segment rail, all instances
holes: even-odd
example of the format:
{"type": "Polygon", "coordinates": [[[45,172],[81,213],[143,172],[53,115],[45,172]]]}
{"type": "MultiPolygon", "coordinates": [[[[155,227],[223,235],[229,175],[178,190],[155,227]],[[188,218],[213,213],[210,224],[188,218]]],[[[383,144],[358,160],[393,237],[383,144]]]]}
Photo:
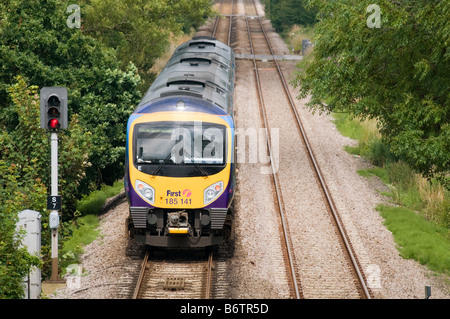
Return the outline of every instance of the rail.
{"type": "MultiPolygon", "coordinates": [[[[263,26],[261,22],[261,18],[257,17],[258,20],[271,54],[274,58],[273,60],[276,66],[278,73],[283,85],[284,91],[289,101],[292,110],[295,116],[296,121],[307,150],[308,155],[313,165],[315,173],[327,202],[327,206],[329,207],[342,239],[347,253],[351,261],[353,269],[358,279],[359,285],[363,292],[365,298],[369,299],[371,298],[370,293],[365,282],[357,260],[340,219],[339,215],[325,181],[308,139],[304,128],[291,95],[285,78],[282,72],[271,45],[263,26]]],[[[257,73],[255,59],[254,58],[255,69],[257,73]]],[[[254,54],[253,50],[251,54],[254,54]]]]}

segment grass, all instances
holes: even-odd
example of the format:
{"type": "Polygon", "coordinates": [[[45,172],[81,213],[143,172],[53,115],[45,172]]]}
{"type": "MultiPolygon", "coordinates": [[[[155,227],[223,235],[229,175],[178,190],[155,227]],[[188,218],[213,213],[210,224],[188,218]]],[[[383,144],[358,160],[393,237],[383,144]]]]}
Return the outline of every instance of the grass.
{"type": "Polygon", "coordinates": [[[358,140],[358,147],[346,147],[347,152],[369,159],[376,167],[363,170],[358,170],[358,174],[366,177],[377,176],[389,187],[389,191],[382,194],[389,197],[391,202],[397,206],[378,205],[377,209],[385,220],[386,227],[393,233],[395,241],[398,245],[402,257],[414,259],[435,271],[450,275],[450,238],[449,234],[450,218],[450,201],[448,192],[438,181],[430,181],[413,171],[408,165],[397,159],[390,153],[388,145],[383,143],[376,124],[376,120],[369,120],[361,121],[345,113],[334,113],[335,123],[342,135],[358,140]]]}
{"type": "Polygon", "coordinates": [[[389,176],[386,169],[378,167],[376,167],[372,168],[363,170],[357,170],[358,174],[364,177],[377,176],[386,184],[389,184],[390,181],[389,176]]]}
{"type": "Polygon", "coordinates": [[[79,201],[77,205],[77,209],[81,214],[82,216],[87,215],[95,215],[99,213],[102,207],[105,203],[107,199],[119,193],[123,188],[123,181],[120,180],[115,182],[112,186],[106,186],[108,185],[103,186],[100,190],[95,191],[84,197],[79,201]]]}
{"type": "Polygon", "coordinates": [[[78,218],[76,225],[71,225],[72,236],[64,242],[62,250],[62,266],[61,266],[63,270],[71,264],[79,263],[79,257],[83,252],[82,247],[92,242],[98,237],[99,233],[98,227],[99,225],[99,221],[96,215],[87,215],[78,218]]]}
{"type": "Polygon", "coordinates": [[[431,270],[448,275],[450,275],[450,242],[448,236],[448,230],[444,227],[431,223],[414,211],[404,207],[395,207],[383,205],[377,205],[377,209],[385,220],[385,225],[392,233],[399,250],[400,254],[403,258],[416,260],[420,263],[427,266],[431,270]]]}
{"type": "Polygon", "coordinates": [[[64,271],[69,265],[79,263],[79,258],[83,251],[83,246],[89,244],[97,238],[100,232],[98,229],[99,225],[99,220],[97,216],[107,199],[116,195],[123,189],[123,181],[119,180],[111,186],[105,185],[99,190],[93,192],[78,202],[77,209],[82,217],[78,217],[75,222],[68,227],[67,231],[72,233],[71,237],[64,241],[62,251],[62,260],[61,267],[64,271]]]}
{"type": "Polygon", "coordinates": [[[376,167],[363,170],[358,170],[358,174],[365,177],[377,176],[386,184],[390,191],[382,194],[391,198],[392,204],[400,205],[415,211],[429,221],[448,229],[450,224],[450,201],[448,191],[439,183],[435,181],[430,181],[420,175],[415,173],[408,165],[400,161],[388,163],[383,167],[376,167]]]}
{"type": "MultiPolygon", "coordinates": [[[[293,49],[295,53],[300,53],[302,49],[302,40],[307,39],[311,41],[312,42],[314,38],[314,28],[312,27],[306,27],[298,25],[294,25],[289,31],[282,34],[283,37],[291,50],[293,49]]],[[[307,52],[308,55],[311,52],[307,52]]]]}
{"type": "Polygon", "coordinates": [[[333,113],[335,120],[334,122],[342,135],[343,135],[359,141],[358,146],[354,147],[346,146],[345,149],[348,153],[361,156],[367,158],[372,161],[375,165],[382,166],[387,162],[392,161],[393,157],[388,146],[381,142],[381,135],[378,130],[376,119],[368,119],[362,120],[351,116],[347,113],[333,113]]]}

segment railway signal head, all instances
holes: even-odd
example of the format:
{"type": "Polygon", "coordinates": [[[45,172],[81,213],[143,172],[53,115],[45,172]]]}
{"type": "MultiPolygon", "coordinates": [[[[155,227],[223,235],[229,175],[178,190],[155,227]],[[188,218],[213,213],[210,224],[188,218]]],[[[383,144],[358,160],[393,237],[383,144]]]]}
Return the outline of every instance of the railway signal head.
{"type": "Polygon", "coordinates": [[[41,128],[43,128],[52,131],[57,131],[61,129],[67,129],[68,124],[67,111],[68,106],[67,99],[67,89],[63,87],[43,87],[40,92],[40,101],[41,123],[41,128]]]}

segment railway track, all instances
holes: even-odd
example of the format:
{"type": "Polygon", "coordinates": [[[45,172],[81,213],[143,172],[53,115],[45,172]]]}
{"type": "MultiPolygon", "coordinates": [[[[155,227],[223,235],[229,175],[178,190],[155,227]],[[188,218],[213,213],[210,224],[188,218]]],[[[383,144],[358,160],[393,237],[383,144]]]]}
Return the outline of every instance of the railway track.
{"type": "Polygon", "coordinates": [[[211,299],[212,273],[214,263],[213,258],[213,251],[209,252],[207,257],[204,256],[204,251],[195,253],[189,252],[165,252],[159,256],[148,249],[147,249],[133,295],[133,299],[211,299]]]}
{"type": "MultiPolygon", "coordinates": [[[[289,282],[291,298],[371,298],[363,274],[327,187],[300,119],[279,62],[278,62],[255,6],[253,0],[245,0],[239,3],[241,10],[245,8],[245,14],[239,14],[235,0],[223,0],[220,5],[221,17],[216,19],[212,26],[211,34],[223,42],[233,46],[241,53],[247,53],[246,65],[251,62],[254,73],[263,126],[265,131],[273,182],[274,200],[280,223],[279,231],[266,234],[269,243],[283,247],[284,271],[275,270],[273,275],[277,280],[289,282]],[[279,152],[280,158],[274,157],[270,134],[271,128],[290,129],[290,134],[280,134],[279,152]],[[302,189],[292,180],[303,181],[302,187],[316,187],[317,197],[314,203],[307,199],[303,200],[301,195],[302,189]],[[322,234],[315,231],[319,223],[326,225],[327,231],[322,234]],[[272,90],[279,92],[274,100],[266,93],[272,90]],[[280,117],[280,114],[293,114],[290,118],[280,117]],[[289,194],[300,194],[294,200],[289,194]],[[244,22],[246,30],[239,28],[244,22]]],[[[147,251],[132,298],[179,298],[202,299],[214,297],[227,298],[226,289],[216,297],[214,291],[213,274],[214,262],[212,253],[207,256],[182,255],[158,257],[147,251]]]]}
{"type": "MultiPolygon", "coordinates": [[[[252,60],[255,73],[259,102],[261,108],[261,112],[264,124],[268,150],[272,170],[272,174],[277,201],[281,224],[284,247],[286,254],[285,256],[287,261],[289,277],[291,281],[293,293],[294,297],[298,299],[302,296],[301,287],[297,278],[296,271],[294,264],[294,258],[289,239],[288,227],[285,216],[277,173],[276,174],[277,169],[274,167],[275,163],[273,156],[269,129],[264,101],[259,73],[257,63],[255,58],[252,60]]],[[[260,37],[260,35],[254,35],[255,30],[254,26],[252,31],[248,17],[246,17],[246,22],[247,30],[250,46],[250,52],[254,57],[255,53],[252,38],[255,37],[260,37]]],[[[256,15],[256,9],[253,5],[249,7],[248,2],[246,2],[246,11],[254,9],[253,16],[256,15]]],[[[257,20],[260,22],[259,17],[257,20]]]]}
{"type": "MultiPolygon", "coordinates": [[[[217,292],[217,298],[226,298],[226,289],[221,288],[220,279],[215,284],[213,278],[213,270],[217,264],[218,269],[217,272],[219,277],[223,277],[223,258],[227,258],[228,253],[223,251],[228,248],[220,246],[216,251],[218,254],[217,261],[213,257],[214,252],[212,249],[205,258],[203,249],[195,252],[189,251],[164,251],[156,254],[149,248],[146,249],[144,258],[140,267],[138,278],[133,281],[129,280],[130,285],[134,285],[134,290],[132,294],[132,299],[208,299],[212,298],[214,288],[217,292]]],[[[217,17],[212,27],[213,29],[212,33],[223,35],[217,38],[223,42],[229,44],[231,40],[231,35],[233,4],[234,0],[225,0],[227,6],[221,5],[220,11],[228,16],[224,18],[217,17]],[[231,3],[231,7],[227,5],[231,3]]]]}
{"type": "MultiPolygon", "coordinates": [[[[257,14],[256,8],[253,0],[244,0],[246,26],[259,100],[273,173],[273,182],[277,200],[288,272],[292,288],[292,293],[295,298],[371,298],[370,293],[365,282],[364,276],[340,218],[319,166],[307,137],[281,68],[263,26],[261,19],[257,14]],[[282,195],[296,193],[292,188],[292,179],[307,181],[312,184],[312,178],[317,186],[317,192],[323,199],[322,205],[310,205],[305,201],[311,212],[315,214],[314,218],[308,215],[308,209],[297,215],[298,205],[290,196],[282,195]],[[285,128],[283,127],[297,127],[297,133],[291,131],[289,139],[284,142],[280,140],[280,145],[290,145],[291,149],[302,153],[288,159],[282,159],[277,163],[272,153],[270,133],[270,127],[285,128]],[[293,173],[292,168],[299,167],[295,164],[306,159],[310,164],[311,170],[309,178],[305,178],[299,171],[293,173]],[[265,103],[265,92],[270,90],[284,92],[284,101],[280,95],[275,101],[268,97],[265,103]],[[328,223],[327,233],[319,236],[314,231],[314,223],[322,223],[321,229],[328,223]],[[306,235],[293,239],[289,229],[289,224],[296,232],[300,231],[306,235]],[[277,113],[282,113],[281,108],[292,115],[291,119],[277,117],[277,113]],[[307,219],[316,221],[311,224],[300,222],[307,219]],[[266,56],[270,57],[258,61],[255,56],[266,56]],[[292,139],[293,134],[298,134],[296,139],[292,139]],[[322,252],[317,255],[317,249],[322,252]]],[[[283,146],[281,150],[283,156],[283,146]]]]}
{"type": "Polygon", "coordinates": [[[230,46],[231,42],[231,37],[232,31],[231,33],[233,22],[233,16],[235,8],[234,4],[234,0],[221,0],[220,5],[219,12],[221,13],[222,17],[217,16],[214,22],[213,27],[211,32],[213,36],[214,36],[220,41],[230,46]]]}

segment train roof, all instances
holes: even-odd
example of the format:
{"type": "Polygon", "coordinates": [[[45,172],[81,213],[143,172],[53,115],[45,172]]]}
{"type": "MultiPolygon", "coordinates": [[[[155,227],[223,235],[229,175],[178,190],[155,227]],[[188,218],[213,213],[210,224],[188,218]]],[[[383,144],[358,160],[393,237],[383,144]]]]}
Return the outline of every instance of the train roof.
{"type": "Polygon", "coordinates": [[[140,108],[153,101],[169,97],[179,97],[186,96],[200,98],[211,103],[219,108],[228,114],[232,114],[233,103],[234,75],[234,54],[232,49],[214,38],[210,37],[194,37],[193,39],[179,46],[172,57],[150,87],[137,107],[140,108]]]}
{"type": "Polygon", "coordinates": [[[232,71],[232,63],[227,59],[223,57],[212,52],[196,53],[191,52],[187,51],[188,52],[182,52],[171,58],[167,64],[169,66],[179,63],[188,63],[191,65],[214,64],[216,64],[228,72],[232,71]]]}
{"type": "Polygon", "coordinates": [[[185,52],[177,56],[177,57],[170,60],[163,71],[171,70],[172,68],[176,68],[176,70],[184,70],[194,72],[198,71],[203,72],[205,71],[215,73],[219,76],[227,75],[223,77],[226,78],[229,82],[234,82],[234,69],[231,63],[222,57],[215,54],[210,54],[206,53],[202,54],[197,54],[189,52],[185,52]]]}
{"type": "Polygon", "coordinates": [[[229,46],[225,44],[213,37],[205,36],[197,36],[192,38],[193,39],[182,44],[176,49],[172,57],[173,58],[177,58],[179,54],[187,52],[194,53],[204,53],[215,54],[224,58],[234,66],[234,54],[233,50],[229,46]]]}
{"type": "Polygon", "coordinates": [[[145,96],[147,99],[144,98],[138,106],[138,108],[142,107],[151,102],[157,102],[166,98],[179,97],[181,100],[183,97],[196,98],[201,99],[208,102],[212,105],[219,108],[222,111],[228,114],[232,114],[233,102],[229,94],[221,94],[211,87],[193,86],[194,85],[188,86],[179,85],[174,87],[164,87],[155,91],[151,92],[145,96]]]}
{"type": "Polygon", "coordinates": [[[151,86],[150,90],[155,90],[163,86],[169,86],[180,82],[184,82],[184,84],[189,84],[189,82],[193,82],[211,85],[217,87],[218,90],[222,90],[231,93],[233,85],[232,81],[230,81],[230,76],[227,72],[216,65],[201,65],[193,66],[184,64],[174,64],[171,66],[165,68],[151,86]]]}

